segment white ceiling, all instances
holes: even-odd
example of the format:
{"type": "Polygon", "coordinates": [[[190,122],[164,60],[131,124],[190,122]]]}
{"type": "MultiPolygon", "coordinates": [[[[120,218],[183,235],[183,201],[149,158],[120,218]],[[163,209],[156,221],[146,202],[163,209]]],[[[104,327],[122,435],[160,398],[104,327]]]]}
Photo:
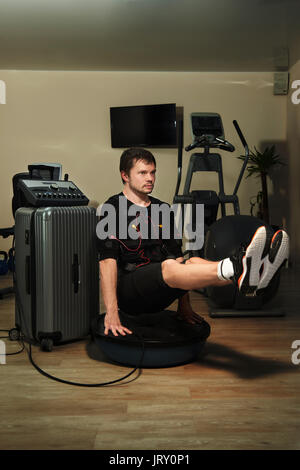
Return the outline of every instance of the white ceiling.
{"type": "Polygon", "coordinates": [[[65,70],[131,70],[226,71],[235,70],[262,71],[288,68],[287,55],[291,66],[300,58],[300,43],[298,34],[300,18],[300,0],[0,0],[0,69],[65,70]]]}

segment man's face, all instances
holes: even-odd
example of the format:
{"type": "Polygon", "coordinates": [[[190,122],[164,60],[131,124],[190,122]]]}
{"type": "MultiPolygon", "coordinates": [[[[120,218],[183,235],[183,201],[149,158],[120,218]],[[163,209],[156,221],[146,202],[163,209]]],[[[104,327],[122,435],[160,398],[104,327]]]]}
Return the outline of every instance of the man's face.
{"type": "Polygon", "coordinates": [[[152,163],[149,164],[142,160],[137,160],[127,176],[124,172],[121,172],[123,179],[132,191],[141,193],[145,194],[149,194],[153,191],[155,180],[156,168],[154,164],[152,163]]]}

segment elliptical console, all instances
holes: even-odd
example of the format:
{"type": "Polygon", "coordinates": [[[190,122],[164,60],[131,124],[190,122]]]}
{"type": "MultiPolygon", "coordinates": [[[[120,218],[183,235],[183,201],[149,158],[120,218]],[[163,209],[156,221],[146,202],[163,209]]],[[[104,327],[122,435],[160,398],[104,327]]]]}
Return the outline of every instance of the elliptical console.
{"type": "Polygon", "coordinates": [[[212,148],[219,148],[228,151],[232,152],[235,150],[234,146],[225,140],[224,132],[221,118],[219,114],[215,113],[198,113],[194,112],[196,113],[191,113],[191,129],[194,140],[195,141],[184,149],[187,151],[189,151],[197,147],[212,148]]]}
{"type": "Polygon", "coordinates": [[[221,205],[221,213],[222,217],[226,216],[226,204],[232,204],[235,215],[240,215],[239,201],[237,196],[237,192],[241,181],[245,171],[249,156],[249,149],[240,129],[237,122],[233,121],[236,130],[245,148],[245,160],[240,172],[236,185],[232,194],[225,194],[223,177],[222,160],[220,155],[216,153],[210,153],[210,149],[221,149],[232,153],[236,149],[231,143],[225,140],[223,127],[221,116],[216,113],[191,113],[191,126],[193,142],[184,149],[190,151],[196,148],[204,148],[204,152],[191,154],[182,196],[178,194],[181,179],[182,167],[182,158],[178,159],[178,179],[175,194],[173,201],[174,204],[204,204],[204,220],[206,228],[216,221],[219,208],[221,205]],[[219,193],[211,190],[202,190],[190,191],[193,174],[197,172],[216,172],[218,176],[219,193]]]}

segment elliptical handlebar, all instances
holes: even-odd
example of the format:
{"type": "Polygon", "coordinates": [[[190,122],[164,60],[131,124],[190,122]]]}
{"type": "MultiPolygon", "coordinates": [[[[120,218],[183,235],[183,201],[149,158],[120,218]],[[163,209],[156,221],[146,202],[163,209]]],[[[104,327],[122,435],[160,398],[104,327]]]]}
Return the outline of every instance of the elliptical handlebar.
{"type": "Polygon", "coordinates": [[[215,140],[216,141],[220,142],[220,143],[217,147],[226,151],[233,152],[235,151],[235,147],[229,142],[220,138],[216,137],[215,140]]]}
{"type": "Polygon", "coordinates": [[[206,135],[202,135],[199,139],[196,140],[191,144],[185,147],[185,151],[190,151],[198,147],[219,148],[226,151],[233,152],[234,152],[235,148],[231,143],[218,137],[211,139],[206,135]]]}
{"type": "Polygon", "coordinates": [[[194,142],[185,147],[185,151],[188,151],[186,152],[190,151],[199,146],[198,141],[197,141],[195,142],[194,142]]]}
{"type": "Polygon", "coordinates": [[[233,124],[238,134],[244,148],[246,149],[246,146],[248,149],[248,146],[243,134],[236,120],[233,120],[233,124]]]}
{"type": "Polygon", "coordinates": [[[242,132],[236,120],[235,121],[234,119],[233,124],[238,134],[243,146],[245,150],[245,158],[239,175],[233,194],[236,195],[238,190],[248,162],[249,156],[249,150],[248,145],[242,132]]]}
{"type": "Polygon", "coordinates": [[[203,135],[201,136],[195,140],[194,141],[194,142],[185,147],[185,151],[190,151],[197,147],[204,146],[207,141],[207,136],[203,135]]]}

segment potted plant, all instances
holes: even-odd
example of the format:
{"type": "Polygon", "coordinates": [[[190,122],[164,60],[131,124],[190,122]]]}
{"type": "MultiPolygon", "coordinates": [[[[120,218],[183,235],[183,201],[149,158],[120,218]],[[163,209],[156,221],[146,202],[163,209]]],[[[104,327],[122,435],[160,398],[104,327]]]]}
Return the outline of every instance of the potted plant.
{"type": "MultiPolygon", "coordinates": [[[[259,207],[259,216],[269,225],[269,214],[268,193],[267,176],[269,175],[272,168],[277,165],[282,165],[286,164],[280,160],[280,156],[276,154],[275,145],[266,147],[261,153],[255,146],[253,151],[249,151],[249,157],[247,167],[248,173],[247,178],[253,175],[261,178],[261,191],[259,191],[257,198],[257,203],[259,207]]],[[[241,156],[237,158],[244,160],[246,156],[241,156]]]]}

